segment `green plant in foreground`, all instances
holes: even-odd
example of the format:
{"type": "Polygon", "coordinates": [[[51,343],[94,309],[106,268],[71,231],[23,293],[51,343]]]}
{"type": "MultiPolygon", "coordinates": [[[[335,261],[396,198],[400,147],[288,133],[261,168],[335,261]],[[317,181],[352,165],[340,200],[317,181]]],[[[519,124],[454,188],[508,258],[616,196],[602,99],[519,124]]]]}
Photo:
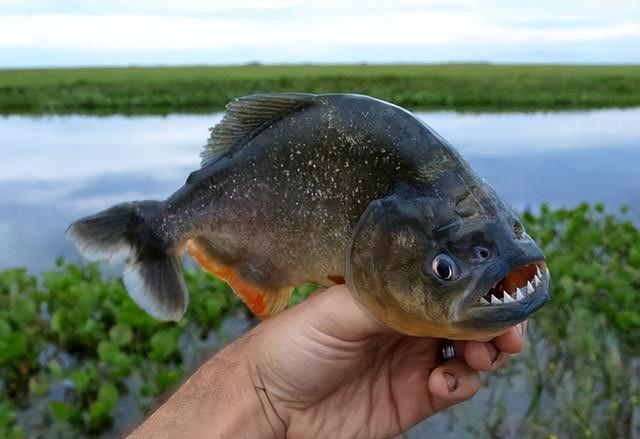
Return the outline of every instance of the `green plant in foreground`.
{"type": "Polygon", "coordinates": [[[0,402],[0,437],[8,439],[21,439],[27,437],[24,431],[20,426],[16,425],[15,411],[15,407],[12,401],[8,400],[0,402]]]}
{"type": "MultiPolygon", "coordinates": [[[[603,204],[597,204],[592,207],[585,203],[574,209],[561,208],[555,211],[543,204],[539,217],[528,212],[523,219],[527,230],[542,246],[552,271],[553,285],[552,305],[545,308],[544,315],[552,315],[566,324],[559,326],[554,318],[541,319],[539,323],[557,341],[568,339],[571,332],[576,332],[571,322],[581,315],[603,320],[603,325],[615,331],[627,352],[638,352],[640,332],[640,230],[630,221],[624,221],[615,216],[605,214],[603,204]]],[[[627,213],[624,207],[622,213],[627,213]]]]}
{"type": "Polygon", "coordinates": [[[540,215],[524,214],[524,221],[529,233],[536,237],[543,247],[553,275],[552,301],[535,319],[537,339],[545,343],[535,343],[525,361],[533,382],[533,394],[528,417],[521,428],[523,433],[535,425],[539,434],[560,431],[572,437],[629,437],[640,429],[639,410],[632,402],[640,392],[640,338],[640,230],[631,222],[606,213],[602,204],[591,206],[582,203],[578,208],[552,210],[543,204],[540,215]]]}
{"type": "MultiPolygon", "coordinates": [[[[224,283],[196,268],[185,273],[190,291],[190,305],[183,321],[176,323],[158,322],[147,315],[130,300],[119,278],[102,278],[97,265],[66,264],[60,260],[55,269],[37,278],[22,269],[0,270],[0,437],[75,436],[97,435],[112,428],[114,410],[123,404],[140,419],[153,404],[155,397],[173,388],[201,360],[189,353],[206,347],[226,317],[245,311],[241,302],[224,283]],[[29,409],[30,426],[22,425],[18,415],[29,409]]],[[[528,232],[542,244],[553,278],[552,301],[535,316],[532,348],[518,363],[516,376],[527,380],[531,388],[529,410],[518,426],[507,426],[508,415],[502,398],[509,393],[496,384],[495,402],[486,405],[487,417],[474,414],[474,431],[479,434],[517,434],[534,438],[554,434],[561,436],[628,437],[639,419],[640,383],[639,335],[640,331],[640,232],[635,225],[618,216],[607,215],[602,205],[590,206],[584,204],[574,209],[553,209],[543,206],[539,214],[527,213],[522,217],[528,232]]],[[[295,292],[292,305],[304,299],[315,288],[312,284],[295,292]]]]}
{"type": "Polygon", "coordinates": [[[239,301],[223,283],[200,271],[189,272],[186,276],[192,292],[192,304],[184,320],[178,323],[165,323],[154,320],[137,307],[129,298],[119,278],[102,279],[96,264],[80,266],[59,260],[57,269],[44,274],[39,287],[36,278],[21,269],[0,271],[0,367],[0,398],[8,398],[24,408],[36,399],[51,396],[52,387],[67,387],[63,394],[48,400],[48,413],[44,413],[42,428],[62,432],[74,431],[95,434],[110,426],[113,409],[121,397],[134,391],[141,407],[148,406],[154,397],[172,387],[181,379],[185,371],[179,342],[189,329],[204,337],[212,329],[218,327],[227,312],[238,307],[239,301]],[[132,389],[126,380],[136,375],[142,382],[138,389],[132,389]]]}

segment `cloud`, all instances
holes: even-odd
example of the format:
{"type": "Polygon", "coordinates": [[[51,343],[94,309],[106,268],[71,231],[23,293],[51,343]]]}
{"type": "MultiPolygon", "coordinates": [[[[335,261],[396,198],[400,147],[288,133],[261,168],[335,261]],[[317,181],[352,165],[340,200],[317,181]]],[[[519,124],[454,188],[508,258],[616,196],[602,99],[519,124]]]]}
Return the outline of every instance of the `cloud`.
{"type": "MultiPolygon", "coordinates": [[[[400,0],[396,1],[304,2],[291,0],[261,1],[252,0],[243,2],[184,0],[178,3],[166,0],[73,2],[0,0],[0,6],[5,12],[0,18],[0,50],[10,51],[23,50],[130,52],[214,51],[220,54],[231,52],[253,54],[244,61],[270,61],[259,54],[282,53],[282,61],[287,61],[287,53],[308,54],[306,61],[317,61],[314,52],[326,54],[352,48],[357,61],[368,61],[366,54],[376,47],[386,52],[388,61],[392,61],[399,48],[422,48],[432,52],[449,52],[453,56],[443,61],[466,60],[456,57],[456,53],[472,53],[480,46],[494,49],[495,53],[518,49],[523,52],[540,53],[558,44],[575,53],[580,45],[586,43],[608,44],[612,53],[619,53],[618,47],[628,47],[631,42],[640,42],[640,2],[623,0],[614,8],[592,0],[555,2],[543,0],[534,3],[493,0],[474,2],[467,0],[441,1],[400,0]]],[[[493,60],[490,52],[485,60],[493,60]]]]}
{"type": "Polygon", "coordinates": [[[137,15],[6,15],[0,18],[0,47],[11,48],[94,49],[133,49],[158,50],[221,48],[231,46],[251,46],[255,47],[312,44],[399,44],[426,45],[463,44],[468,41],[483,42],[500,45],[506,42],[560,42],[601,40],[630,37],[640,39],[640,23],[625,23],[584,27],[528,28],[495,25],[471,14],[456,14],[447,12],[409,13],[402,11],[391,16],[372,15],[355,21],[352,17],[337,17],[329,22],[313,17],[293,23],[278,18],[267,21],[254,21],[209,17],[198,18],[193,17],[137,15]]]}

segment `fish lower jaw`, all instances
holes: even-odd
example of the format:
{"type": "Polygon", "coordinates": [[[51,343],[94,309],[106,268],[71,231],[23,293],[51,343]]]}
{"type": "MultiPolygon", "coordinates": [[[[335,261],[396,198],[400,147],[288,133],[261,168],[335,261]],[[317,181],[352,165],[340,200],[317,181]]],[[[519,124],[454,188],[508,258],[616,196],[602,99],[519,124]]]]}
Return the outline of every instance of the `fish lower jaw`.
{"type": "Polygon", "coordinates": [[[525,266],[514,269],[504,278],[498,282],[485,294],[477,299],[474,305],[477,306],[488,307],[513,304],[526,301],[531,296],[542,290],[546,291],[547,285],[549,284],[550,274],[549,269],[543,261],[533,262],[525,266]]]}

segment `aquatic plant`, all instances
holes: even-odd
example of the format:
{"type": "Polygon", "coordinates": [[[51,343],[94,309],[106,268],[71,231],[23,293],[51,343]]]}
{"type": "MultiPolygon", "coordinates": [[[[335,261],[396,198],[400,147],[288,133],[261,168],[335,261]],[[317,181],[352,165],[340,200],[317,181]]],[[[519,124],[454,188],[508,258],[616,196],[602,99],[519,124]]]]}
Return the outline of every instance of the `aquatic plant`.
{"type": "MultiPolygon", "coordinates": [[[[224,283],[196,268],[186,272],[191,302],[184,320],[178,323],[163,323],[150,318],[129,299],[119,278],[104,278],[96,264],[78,265],[58,260],[55,269],[37,277],[22,269],[0,270],[0,437],[15,438],[28,437],[115,435],[140,421],[164,393],[175,387],[188,372],[230,339],[222,327],[238,334],[254,324],[241,303],[224,283]]],[[[539,212],[526,212],[522,219],[529,233],[542,244],[554,279],[552,301],[532,319],[529,349],[501,374],[487,374],[488,392],[449,413],[464,430],[475,435],[537,437],[554,435],[573,437],[632,437],[640,428],[640,229],[623,216],[607,214],[602,205],[581,205],[573,209],[551,209],[544,205],[539,212]],[[521,411],[509,411],[512,394],[520,399],[521,411]],[[521,392],[514,393],[512,382],[520,382],[521,392]]],[[[314,286],[308,286],[295,293],[292,306],[311,292],[314,286]]]]}

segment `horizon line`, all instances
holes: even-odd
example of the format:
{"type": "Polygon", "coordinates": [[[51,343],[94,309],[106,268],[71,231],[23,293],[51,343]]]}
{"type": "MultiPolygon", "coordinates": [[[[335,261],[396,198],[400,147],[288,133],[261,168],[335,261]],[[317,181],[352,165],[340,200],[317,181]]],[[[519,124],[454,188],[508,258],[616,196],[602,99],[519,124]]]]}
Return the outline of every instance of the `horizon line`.
{"type": "Polygon", "coordinates": [[[128,69],[163,68],[228,68],[251,67],[333,67],[337,66],[352,67],[407,67],[460,65],[510,66],[546,66],[607,67],[640,67],[640,62],[635,63],[617,62],[595,62],[591,61],[577,62],[528,62],[524,61],[514,62],[484,61],[470,61],[418,62],[331,62],[327,63],[319,62],[282,62],[274,63],[254,61],[239,63],[216,64],[212,63],[176,63],[122,64],[86,65],[80,64],[73,66],[66,65],[62,66],[51,65],[33,66],[0,66],[0,71],[17,70],[55,70],[92,69],[128,69]]]}

